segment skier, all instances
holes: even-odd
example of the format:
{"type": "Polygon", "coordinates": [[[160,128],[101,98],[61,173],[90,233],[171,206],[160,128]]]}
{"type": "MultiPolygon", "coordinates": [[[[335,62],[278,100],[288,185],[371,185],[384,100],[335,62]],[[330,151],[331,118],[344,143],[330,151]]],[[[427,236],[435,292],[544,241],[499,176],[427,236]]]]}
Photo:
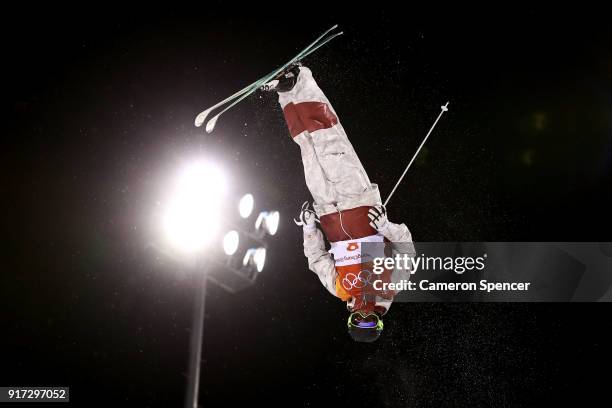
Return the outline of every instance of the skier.
{"type": "Polygon", "coordinates": [[[404,224],[395,224],[388,221],[377,184],[371,183],[342,126],[334,109],[313,78],[311,70],[297,62],[261,88],[267,91],[276,91],[292,138],[300,147],[306,183],[314,199],[313,210],[307,201],[302,207],[297,224],[303,227],[304,251],[310,269],[317,274],[324,287],[333,295],[345,301],[351,314],[348,319],[348,332],[355,341],[374,342],[381,334],[383,327],[382,317],[388,310],[396,293],[386,290],[374,289],[373,282],[378,279],[383,282],[396,282],[409,279],[411,270],[386,270],[380,275],[372,273],[372,264],[366,258],[366,251],[371,256],[387,244],[394,253],[403,253],[414,257],[415,251],[410,232],[404,224]],[[330,243],[331,249],[327,252],[324,235],[330,243]],[[319,220],[322,231],[315,226],[319,220]]]}

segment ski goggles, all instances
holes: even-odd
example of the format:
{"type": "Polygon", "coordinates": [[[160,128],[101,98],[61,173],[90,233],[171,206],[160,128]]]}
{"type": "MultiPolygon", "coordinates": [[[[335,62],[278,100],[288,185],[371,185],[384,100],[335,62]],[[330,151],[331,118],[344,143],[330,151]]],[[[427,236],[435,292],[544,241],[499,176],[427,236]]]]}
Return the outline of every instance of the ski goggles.
{"type": "Polygon", "coordinates": [[[370,329],[375,329],[378,331],[382,331],[384,326],[383,325],[383,320],[374,312],[367,312],[357,311],[350,314],[348,320],[347,324],[349,329],[355,328],[370,329]]]}

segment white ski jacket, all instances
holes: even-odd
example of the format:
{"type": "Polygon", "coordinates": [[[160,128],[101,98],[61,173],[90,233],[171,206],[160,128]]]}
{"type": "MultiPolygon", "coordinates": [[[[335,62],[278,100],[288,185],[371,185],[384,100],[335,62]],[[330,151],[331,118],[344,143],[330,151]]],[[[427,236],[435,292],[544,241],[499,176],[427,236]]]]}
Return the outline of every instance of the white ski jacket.
{"type": "MultiPolygon", "coordinates": [[[[329,292],[347,301],[350,310],[355,300],[352,295],[364,298],[354,284],[370,280],[371,276],[363,277],[368,274],[367,267],[361,268],[359,262],[346,260],[356,257],[353,251],[364,242],[382,242],[385,238],[392,243],[392,250],[397,253],[415,254],[411,234],[404,224],[392,224],[381,234],[369,225],[368,211],[371,207],[382,205],[378,186],[371,182],[344,130],[333,107],[312,76],[312,71],[302,66],[295,86],[287,92],[279,92],[279,100],[292,138],[299,145],[307,186],[313,197],[315,211],[320,218],[322,231],[304,232],[304,252],[308,260],[309,268],[316,273],[322,283],[329,292]],[[332,246],[333,257],[325,248],[323,233],[332,246]]],[[[410,276],[408,271],[394,271],[384,279],[397,282],[410,276]]],[[[394,294],[376,299],[375,304],[388,310],[394,294]]]]}

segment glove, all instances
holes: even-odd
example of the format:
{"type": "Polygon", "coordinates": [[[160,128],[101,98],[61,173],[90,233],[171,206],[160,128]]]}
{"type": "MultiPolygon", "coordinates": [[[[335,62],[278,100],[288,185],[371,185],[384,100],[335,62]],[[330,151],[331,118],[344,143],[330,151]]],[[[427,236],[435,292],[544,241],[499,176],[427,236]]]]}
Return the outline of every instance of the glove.
{"type": "Polygon", "coordinates": [[[387,217],[386,210],[385,206],[376,206],[370,209],[368,213],[368,216],[370,220],[370,226],[378,231],[382,233],[388,228],[389,224],[387,217]]]}
{"type": "Polygon", "coordinates": [[[293,219],[297,226],[302,226],[305,232],[311,232],[315,230],[316,226],[315,222],[320,222],[317,218],[316,213],[311,209],[308,201],[303,203],[299,216],[299,219],[293,219]]]}

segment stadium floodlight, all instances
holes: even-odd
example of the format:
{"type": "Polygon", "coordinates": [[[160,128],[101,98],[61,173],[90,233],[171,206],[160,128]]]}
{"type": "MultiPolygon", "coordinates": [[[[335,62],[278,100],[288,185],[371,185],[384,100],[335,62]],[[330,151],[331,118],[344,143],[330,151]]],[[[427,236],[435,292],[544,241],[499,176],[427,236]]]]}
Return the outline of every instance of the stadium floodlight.
{"type": "Polygon", "coordinates": [[[257,248],[252,248],[248,249],[244,257],[243,261],[243,265],[249,267],[256,267],[257,272],[261,272],[264,267],[266,259],[266,249],[262,247],[257,248]]]}
{"type": "Polygon", "coordinates": [[[258,272],[262,271],[264,267],[266,258],[266,249],[264,248],[259,248],[255,251],[254,260],[258,272]]]}
{"type": "Polygon", "coordinates": [[[235,254],[238,248],[239,244],[239,235],[237,231],[231,230],[225,234],[223,241],[223,246],[225,254],[229,256],[235,254]]]}
{"type": "Polygon", "coordinates": [[[254,198],[252,194],[246,194],[240,199],[239,206],[239,212],[241,217],[246,219],[250,216],[253,210],[254,206],[254,198]]]}
{"type": "Polygon", "coordinates": [[[258,231],[262,231],[266,232],[270,235],[275,235],[278,229],[280,220],[280,215],[278,211],[264,211],[259,214],[255,224],[255,229],[258,231]]]}
{"type": "MultiPolygon", "coordinates": [[[[280,216],[278,211],[261,212],[255,224],[256,232],[251,229],[247,232],[234,225],[239,217],[224,219],[227,214],[222,212],[226,205],[225,196],[227,189],[226,179],[222,171],[210,163],[197,161],[182,168],[165,201],[160,208],[161,212],[155,217],[165,241],[174,250],[169,250],[160,246],[159,250],[174,260],[180,261],[182,257],[185,265],[198,280],[196,287],[194,312],[190,344],[190,358],[186,404],[187,408],[197,408],[198,401],[204,327],[206,284],[210,281],[230,292],[235,293],[253,285],[265,265],[267,253],[265,235],[275,235],[279,227],[280,216]],[[224,256],[220,249],[207,251],[214,241],[223,248],[224,256]],[[224,236],[219,229],[221,225],[230,226],[236,230],[225,230],[224,236]],[[242,250],[250,247],[242,258],[242,250]]],[[[246,194],[239,199],[238,211],[241,218],[245,219],[252,216],[255,204],[253,194],[246,194]]]]}
{"type": "Polygon", "coordinates": [[[266,225],[268,229],[269,234],[273,236],[274,235],[275,235],[278,230],[278,228],[280,220],[280,215],[278,211],[273,211],[268,214],[268,215],[266,219],[266,225]]]}
{"type": "Polygon", "coordinates": [[[219,226],[220,210],[222,199],[227,188],[225,177],[221,171],[210,163],[198,161],[184,167],[177,178],[174,188],[169,197],[163,216],[163,229],[170,244],[176,249],[183,252],[194,253],[205,248],[217,231],[219,226]]]}

